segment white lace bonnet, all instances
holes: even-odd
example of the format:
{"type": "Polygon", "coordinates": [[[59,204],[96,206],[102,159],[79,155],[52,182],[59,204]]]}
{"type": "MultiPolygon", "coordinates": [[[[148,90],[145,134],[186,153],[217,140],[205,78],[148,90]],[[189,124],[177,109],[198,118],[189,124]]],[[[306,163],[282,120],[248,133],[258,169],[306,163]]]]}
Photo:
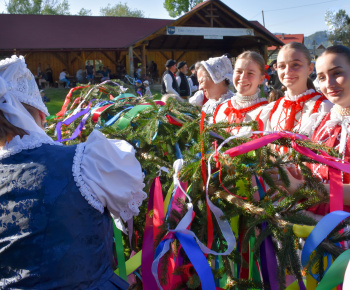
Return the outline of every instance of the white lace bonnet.
{"type": "Polygon", "coordinates": [[[38,109],[47,115],[49,115],[48,111],[40,96],[39,90],[34,77],[27,67],[24,60],[23,56],[18,57],[14,55],[10,58],[5,59],[0,61],[0,109],[8,121],[15,126],[23,129],[28,132],[33,131],[41,133],[45,132],[38,126],[33,118],[24,107],[21,103],[24,103],[32,106],[38,109]]]}
{"type": "Polygon", "coordinates": [[[225,80],[226,79],[232,82],[233,74],[233,70],[231,61],[225,56],[220,57],[209,58],[207,61],[201,61],[201,64],[205,67],[214,83],[217,84],[225,80]]]}

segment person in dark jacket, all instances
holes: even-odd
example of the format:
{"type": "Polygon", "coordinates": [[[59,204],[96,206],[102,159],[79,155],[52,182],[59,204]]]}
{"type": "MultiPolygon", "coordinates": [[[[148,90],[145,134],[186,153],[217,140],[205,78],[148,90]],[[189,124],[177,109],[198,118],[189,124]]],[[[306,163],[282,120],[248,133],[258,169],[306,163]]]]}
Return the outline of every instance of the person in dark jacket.
{"type": "Polygon", "coordinates": [[[191,95],[192,94],[191,85],[186,75],[187,75],[188,71],[188,67],[186,61],[182,61],[177,64],[177,67],[178,71],[176,79],[178,84],[179,89],[179,93],[181,97],[187,100],[191,95]]]}
{"type": "Polygon", "coordinates": [[[161,86],[161,93],[164,94],[174,94],[178,96],[179,96],[179,92],[178,83],[177,83],[175,74],[176,70],[176,64],[175,60],[171,59],[169,59],[166,63],[165,65],[166,69],[162,77],[161,86]]]}

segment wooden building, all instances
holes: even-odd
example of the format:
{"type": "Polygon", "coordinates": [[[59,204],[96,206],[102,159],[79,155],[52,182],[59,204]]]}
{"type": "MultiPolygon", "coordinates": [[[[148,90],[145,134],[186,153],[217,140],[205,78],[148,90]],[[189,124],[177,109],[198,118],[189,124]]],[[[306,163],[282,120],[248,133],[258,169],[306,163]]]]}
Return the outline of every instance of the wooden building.
{"type": "Polygon", "coordinates": [[[148,65],[153,61],[157,64],[160,76],[163,73],[165,62],[171,58],[177,61],[186,61],[190,65],[198,61],[229,53],[234,57],[245,50],[255,50],[259,52],[267,59],[267,46],[280,46],[284,44],[257,21],[248,21],[219,0],[208,0],[199,4],[181,17],[175,20],[121,17],[71,16],[47,15],[18,15],[0,14],[0,25],[7,28],[0,31],[0,55],[4,57],[13,54],[24,55],[30,70],[35,74],[39,63],[44,70],[49,63],[53,70],[55,81],[64,67],[68,70],[69,74],[74,75],[79,68],[84,68],[87,60],[94,64],[96,69],[99,65],[108,66],[115,73],[119,64],[123,65],[130,75],[140,63],[144,74],[148,65]]]}

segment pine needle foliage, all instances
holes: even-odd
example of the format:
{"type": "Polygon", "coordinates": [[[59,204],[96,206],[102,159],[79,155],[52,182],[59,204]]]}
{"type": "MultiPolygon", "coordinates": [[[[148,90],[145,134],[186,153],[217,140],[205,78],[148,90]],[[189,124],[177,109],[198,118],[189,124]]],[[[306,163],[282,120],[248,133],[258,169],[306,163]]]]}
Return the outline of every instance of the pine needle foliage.
{"type": "MultiPolygon", "coordinates": [[[[206,122],[201,135],[200,124],[201,115],[199,109],[187,103],[180,103],[170,97],[163,106],[156,101],[137,97],[126,98],[122,100],[110,100],[124,94],[124,87],[111,82],[78,90],[73,93],[66,115],[60,119],[51,120],[48,134],[55,138],[55,125],[72,114],[79,107],[86,108],[90,102],[94,106],[103,101],[112,105],[102,113],[97,123],[93,122],[91,116],[87,119],[83,130],[76,139],[64,143],[65,145],[76,144],[85,141],[93,129],[98,129],[109,139],[124,139],[134,145],[137,157],[141,164],[145,174],[146,191],[148,191],[154,178],[159,175],[160,168],[165,167],[170,173],[161,173],[161,179],[164,197],[173,182],[173,162],[182,157],[185,164],[179,175],[180,180],[189,182],[192,202],[195,214],[191,229],[203,244],[207,243],[208,237],[205,184],[202,179],[201,160],[208,161],[212,154],[217,157],[210,160],[211,170],[208,191],[211,201],[223,211],[226,219],[231,222],[239,215],[239,235],[243,235],[243,243],[240,247],[246,249],[251,238],[255,238],[255,243],[251,245],[254,263],[259,263],[261,245],[268,236],[272,239],[278,263],[277,279],[280,285],[280,289],[284,289],[286,271],[300,281],[303,276],[303,269],[300,263],[298,252],[302,247],[301,240],[293,231],[293,225],[315,225],[317,222],[303,212],[312,206],[328,200],[327,193],[323,185],[312,173],[306,164],[316,162],[290,149],[285,156],[278,155],[272,146],[265,146],[254,151],[231,158],[222,152],[228,149],[245,143],[260,136],[246,136],[230,140],[218,153],[215,148],[231,135],[225,129],[229,127],[242,126],[251,126],[253,131],[257,129],[257,123],[233,124],[221,123],[210,125],[206,122]],[[303,185],[292,195],[288,191],[290,184],[287,172],[289,166],[298,166],[304,179],[303,185]],[[148,107],[129,120],[130,124],[124,130],[117,127],[122,118],[129,116],[123,110],[146,103],[148,107]],[[260,187],[256,182],[259,178],[263,179],[266,191],[260,199],[258,192],[260,187]],[[278,172],[284,186],[276,186],[271,170],[278,172]],[[120,113],[120,117],[112,126],[106,126],[107,122],[120,113]],[[80,102],[72,103],[77,97],[80,102]]],[[[242,279],[234,275],[236,265],[244,268],[249,267],[237,247],[232,253],[223,258],[224,267],[213,271],[215,278],[220,279],[227,274],[226,289],[267,289],[270,287],[262,281],[242,279]]],[[[346,229],[341,235],[338,230],[346,228],[350,222],[346,221],[338,226],[317,249],[309,262],[307,271],[316,266],[319,277],[324,275],[323,257],[327,252],[336,258],[342,251],[336,243],[349,240],[350,234],[346,229]]],[[[184,258],[184,265],[177,267],[173,273],[167,273],[167,256],[163,257],[160,267],[162,271],[161,283],[167,284],[169,275],[185,275],[183,282],[176,285],[175,289],[200,289],[200,280],[184,251],[180,249],[180,253],[184,258]]],[[[181,212],[173,210],[160,229],[160,233],[156,240],[156,247],[170,229],[174,229],[188,209],[184,200],[176,200],[181,212]]],[[[142,249],[143,232],[148,202],[144,202],[140,209],[140,215],[134,218],[134,234],[132,250],[138,251],[142,249]]],[[[213,250],[223,252],[228,247],[214,218],[214,239],[213,250]]],[[[337,151],[309,141],[295,140],[297,144],[309,148],[315,152],[322,150],[333,156],[338,156],[337,151]]],[[[82,117],[67,126],[62,126],[62,138],[70,137],[81,121],[82,117]]],[[[290,139],[279,139],[272,144],[292,148],[290,139]]],[[[209,262],[215,257],[209,254],[207,258],[209,262]]],[[[179,244],[175,240],[173,247],[178,248],[179,244]]],[[[126,239],[124,244],[128,247],[126,239]]]]}

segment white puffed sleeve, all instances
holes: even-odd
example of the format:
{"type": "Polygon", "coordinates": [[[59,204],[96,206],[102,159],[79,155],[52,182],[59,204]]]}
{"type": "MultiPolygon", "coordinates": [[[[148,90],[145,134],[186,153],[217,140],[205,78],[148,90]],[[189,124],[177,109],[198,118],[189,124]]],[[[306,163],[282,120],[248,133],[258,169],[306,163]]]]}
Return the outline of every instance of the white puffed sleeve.
{"type": "Polygon", "coordinates": [[[311,114],[307,122],[304,123],[299,130],[299,133],[303,134],[311,138],[311,137],[316,129],[319,125],[327,113],[328,112],[319,112],[317,113],[311,114]]]}
{"type": "Polygon", "coordinates": [[[121,216],[125,222],[139,213],[139,207],[147,195],[143,190],[144,185],[143,181],[144,177],[141,169],[141,165],[135,157],[134,149],[127,141],[107,139],[101,132],[94,130],[88,138],[87,142],[78,145],[76,151],[73,164],[73,175],[82,195],[92,207],[103,213],[105,207],[117,217],[121,216]]]}
{"type": "Polygon", "coordinates": [[[202,107],[204,99],[204,94],[202,90],[199,90],[201,91],[198,91],[189,99],[189,103],[195,106],[202,107]]]}
{"type": "Polygon", "coordinates": [[[272,102],[263,107],[263,108],[261,112],[259,117],[262,122],[263,122],[264,126],[264,130],[267,131],[273,131],[270,120],[269,120],[271,113],[271,111],[275,103],[276,102],[272,102]]]}

